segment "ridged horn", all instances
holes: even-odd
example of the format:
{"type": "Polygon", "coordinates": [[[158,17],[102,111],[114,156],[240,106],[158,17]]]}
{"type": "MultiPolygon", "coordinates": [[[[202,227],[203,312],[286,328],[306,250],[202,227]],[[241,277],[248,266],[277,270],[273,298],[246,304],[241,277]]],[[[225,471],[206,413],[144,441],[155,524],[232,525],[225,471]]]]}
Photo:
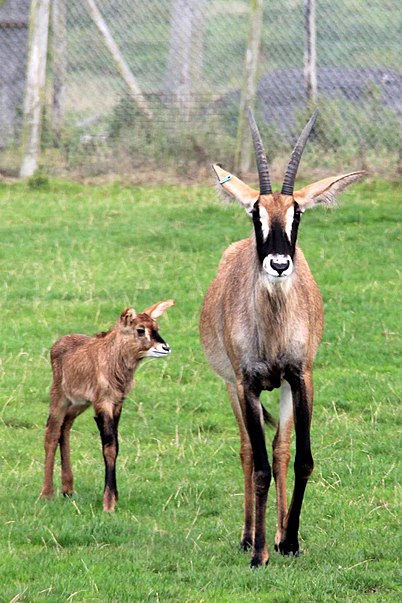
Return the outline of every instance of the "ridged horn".
{"type": "Polygon", "coordinates": [[[301,157],[308,139],[317,117],[318,113],[318,108],[313,114],[301,133],[292,153],[285,175],[282,187],[281,194],[292,196],[293,194],[295,180],[301,157]]]}
{"type": "Polygon", "coordinates": [[[263,195],[268,194],[272,194],[271,184],[269,175],[268,164],[265,152],[260,134],[251,108],[249,106],[248,111],[248,118],[251,131],[257,166],[259,177],[260,194],[263,195]]]}

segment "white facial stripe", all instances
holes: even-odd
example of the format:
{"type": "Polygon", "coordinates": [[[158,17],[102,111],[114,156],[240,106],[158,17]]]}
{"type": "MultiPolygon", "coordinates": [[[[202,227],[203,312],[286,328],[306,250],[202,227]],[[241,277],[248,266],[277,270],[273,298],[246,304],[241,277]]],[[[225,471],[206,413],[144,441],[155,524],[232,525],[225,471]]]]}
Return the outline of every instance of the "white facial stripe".
{"type": "Polygon", "coordinates": [[[291,236],[294,217],[294,205],[290,206],[286,212],[285,217],[285,230],[288,237],[289,241],[291,241],[291,236]]]}
{"type": "Polygon", "coordinates": [[[268,237],[269,232],[268,215],[267,211],[264,207],[260,205],[259,207],[260,221],[262,229],[263,237],[264,241],[266,241],[268,237]]]}

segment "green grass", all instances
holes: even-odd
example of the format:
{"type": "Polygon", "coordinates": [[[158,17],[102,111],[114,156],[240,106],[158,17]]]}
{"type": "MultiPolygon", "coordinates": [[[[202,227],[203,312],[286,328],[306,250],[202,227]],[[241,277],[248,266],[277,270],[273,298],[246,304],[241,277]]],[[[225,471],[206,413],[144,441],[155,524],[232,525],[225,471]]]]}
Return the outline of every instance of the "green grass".
{"type": "MultiPolygon", "coordinates": [[[[135,188],[112,185],[96,188],[65,182],[45,181],[32,188],[24,184],[0,187],[1,240],[0,341],[0,456],[1,464],[0,601],[43,602],[247,602],[396,602],[400,597],[397,557],[401,548],[398,515],[398,462],[400,454],[397,427],[401,390],[400,297],[401,209],[398,185],[379,181],[363,183],[343,196],[338,211],[313,210],[304,216],[300,234],[301,244],[323,293],[326,309],[326,328],[315,369],[315,409],[312,432],[315,467],[302,512],[301,535],[303,555],[296,559],[282,558],[272,550],[275,527],[274,489],[270,490],[267,529],[272,561],[267,569],[250,571],[247,557],[238,551],[242,517],[242,477],[238,454],[239,438],[223,385],[207,366],[198,341],[198,319],[201,302],[225,246],[250,232],[247,215],[237,206],[222,207],[212,188],[149,187],[135,188]],[[169,360],[149,361],[138,370],[136,386],[125,403],[120,428],[121,445],[118,466],[120,499],[115,515],[102,513],[103,464],[98,433],[90,410],[77,420],[72,436],[72,454],[77,495],[69,501],[60,496],[59,466],[56,472],[57,495],[51,502],[39,500],[43,466],[43,431],[47,416],[50,373],[48,350],[57,337],[70,332],[90,333],[108,328],[127,304],[139,309],[165,298],[174,298],[177,304],[160,321],[161,334],[174,349],[169,360]]],[[[277,395],[267,400],[268,409],[277,414],[277,395]]]]}

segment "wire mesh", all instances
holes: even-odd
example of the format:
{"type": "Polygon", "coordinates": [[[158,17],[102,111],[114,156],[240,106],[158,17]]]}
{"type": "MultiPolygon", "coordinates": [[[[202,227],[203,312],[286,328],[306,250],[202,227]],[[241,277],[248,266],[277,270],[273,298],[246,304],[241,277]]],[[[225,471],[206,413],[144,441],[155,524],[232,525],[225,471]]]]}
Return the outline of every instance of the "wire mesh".
{"type": "MultiPolygon", "coordinates": [[[[250,18],[250,0],[97,0],[96,4],[122,57],[141,91],[152,117],[145,115],[139,98],[130,90],[91,15],[87,0],[52,0],[53,9],[62,10],[65,44],[64,56],[55,60],[60,38],[50,35],[46,104],[43,123],[41,164],[48,172],[90,175],[116,173],[132,174],[139,180],[162,179],[170,174],[198,179],[213,161],[224,161],[229,170],[233,163],[250,18]]],[[[397,0],[373,0],[362,5],[360,0],[320,0],[316,6],[318,104],[320,116],[303,162],[306,169],[319,170],[333,165],[345,169],[367,167],[379,172],[395,174],[401,157],[400,120],[402,104],[401,43],[401,11],[397,0]]],[[[313,109],[306,97],[304,74],[304,0],[272,0],[265,3],[262,36],[258,67],[258,81],[255,112],[270,162],[279,169],[287,159],[292,144],[313,109]]],[[[0,170],[7,174],[18,163],[27,48],[29,0],[3,2],[0,12],[0,170]]]]}

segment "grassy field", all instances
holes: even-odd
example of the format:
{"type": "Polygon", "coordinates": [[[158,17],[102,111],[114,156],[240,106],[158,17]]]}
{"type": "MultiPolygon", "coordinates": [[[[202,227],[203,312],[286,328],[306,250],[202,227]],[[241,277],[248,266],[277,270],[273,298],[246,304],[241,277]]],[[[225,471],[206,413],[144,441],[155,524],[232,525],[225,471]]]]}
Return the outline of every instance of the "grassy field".
{"type": "MultiPolygon", "coordinates": [[[[250,225],[244,211],[236,206],[222,207],[212,188],[134,188],[112,185],[95,188],[55,180],[39,188],[23,184],[0,186],[1,243],[0,432],[1,485],[0,498],[0,602],[8,602],[220,602],[396,602],[401,596],[398,560],[400,549],[398,463],[400,456],[397,423],[401,393],[400,303],[402,295],[400,263],[401,245],[401,199],[397,184],[375,181],[363,183],[343,196],[337,212],[315,210],[304,216],[299,240],[322,291],[326,308],[326,328],[315,371],[315,410],[312,433],[315,470],[307,490],[301,525],[302,554],[298,559],[283,558],[272,551],[276,523],[273,487],[268,502],[268,540],[272,554],[269,568],[251,572],[247,557],[238,551],[242,517],[242,481],[237,430],[223,385],[207,366],[198,338],[198,319],[201,302],[225,246],[249,234],[250,225]],[[51,502],[39,499],[43,465],[43,431],[47,416],[50,375],[48,351],[55,338],[70,332],[91,333],[108,328],[127,304],[139,309],[165,298],[174,298],[177,304],[160,321],[161,334],[174,349],[169,360],[147,361],[137,373],[137,385],[125,403],[120,428],[120,454],[118,464],[119,504],[115,515],[102,513],[103,464],[98,433],[90,410],[77,420],[72,436],[72,454],[77,494],[72,500],[61,497],[58,464],[56,474],[57,494],[51,502]]],[[[266,399],[268,410],[277,415],[277,395],[266,399]]]]}

